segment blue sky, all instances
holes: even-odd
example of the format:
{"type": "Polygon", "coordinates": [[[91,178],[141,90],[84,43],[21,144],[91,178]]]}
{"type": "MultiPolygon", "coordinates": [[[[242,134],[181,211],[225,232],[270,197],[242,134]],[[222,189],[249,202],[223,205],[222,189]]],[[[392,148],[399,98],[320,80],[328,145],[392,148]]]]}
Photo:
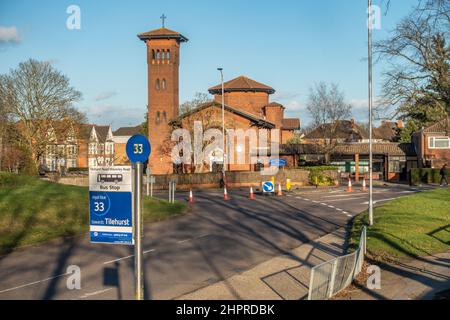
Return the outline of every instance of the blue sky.
{"type": "MultiPolygon", "coordinates": [[[[367,89],[367,57],[366,0],[331,0],[229,1],[202,0],[144,1],[70,0],[48,1],[0,0],[0,73],[6,73],[20,62],[31,58],[48,61],[70,78],[71,84],[83,94],[83,100],[75,105],[88,115],[90,122],[100,124],[112,124],[113,128],[138,124],[143,120],[147,99],[146,58],[145,45],[136,37],[138,33],[158,28],[162,25],[159,18],[163,12],[167,16],[166,27],[181,33],[191,40],[182,45],[180,73],[180,103],[192,98],[196,92],[203,92],[220,81],[217,66],[224,67],[225,81],[243,74],[278,90],[271,100],[285,104],[288,117],[299,117],[305,126],[310,120],[305,107],[309,87],[320,81],[337,82],[354,108],[354,117],[361,121],[366,121],[367,89]],[[72,4],[81,8],[81,30],[70,30],[66,27],[67,9],[72,4]]],[[[374,39],[384,38],[400,19],[408,14],[418,0],[392,0],[388,13],[381,16],[381,29],[374,32],[374,39]]],[[[382,64],[375,64],[375,96],[380,94],[382,64]]],[[[374,0],[374,5],[382,5],[386,0],[374,0]]]]}

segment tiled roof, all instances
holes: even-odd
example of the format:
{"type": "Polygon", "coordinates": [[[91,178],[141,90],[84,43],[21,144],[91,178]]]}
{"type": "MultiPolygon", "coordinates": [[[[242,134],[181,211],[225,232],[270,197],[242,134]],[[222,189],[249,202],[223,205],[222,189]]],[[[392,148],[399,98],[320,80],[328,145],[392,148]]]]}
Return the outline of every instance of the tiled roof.
{"type": "Polygon", "coordinates": [[[282,129],[289,130],[299,130],[300,128],[300,119],[296,118],[286,118],[282,120],[282,129]]]}
{"type": "Polygon", "coordinates": [[[97,136],[100,142],[105,142],[107,138],[110,127],[111,126],[95,126],[95,131],[96,129],[97,136]]]}
{"type": "Polygon", "coordinates": [[[446,133],[450,132],[450,117],[446,117],[440,121],[424,129],[423,131],[429,133],[446,133]]]}
{"type": "MultiPolygon", "coordinates": [[[[268,121],[246,112],[232,107],[225,104],[224,109],[230,112],[241,116],[251,121],[258,126],[266,128],[275,128],[274,124],[268,121]]],[[[205,103],[190,111],[181,115],[176,119],[172,120],[173,123],[177,120],[181,120],[191,115],[207,108],[212,107],[221,108],[221,104],[215,101],[205,103]]]]}
{"type": "MultiPolygon", "coordinates": [[[[335,139],[350,139],[352,134],[356,134],[362,139],[368,139],[369,135],[367,131],[362,127],[352,121],[348,120],[341,120],[337,125],[333,137],[335,139]]],[[[327,123],[320,126],[309,133],[305,135],[305,139],[322,139],[327,138],[331,130],[329,127],[333,125],[331,123],[327,123]]]]}
{"type": "Polygon", "coordinates": [[[93,126],[95,126],[96,125],[88,124],[84,124],[80,126],[79,131],[79,136],[80,138],[85,140],[89,140],[91,131],[93,126]]]}
{"type": "Polygon", "coordinates": [[[113,132],[114,137],[115,136],[132,136],[141,132],[142,126],[140,125],[133,127],[122,127],[113,132]]]}
{"type": "Polygon", "coordinates": [[[397,125],[395,122],[385,121],[378,128],[374,128],[373,131],[374,139],[378,139],[388,141],[394,142],[398,136],[397,131],[397,125]]]}
{"type": "Polygon", "coordinates": [[[179,33],[175,31],[165,28],[161,28],[159,29],[153,30],[146,32],[145,32],[138,34],[139,39],[144,41],[150,39],[176,39],[180,42],[186,42],[189,40],[188,39],[179,33]]]}
{"type": "MultiPolygon", "coordinates": [[[[373,143],[373,154],[379,154],[395,156],[417,156],[413,143],[387,143],[373,143]]],[[[319,145],[315,144],[295,144],[293,145],[284,145],[280,146],[280,154],[318,154],[322,153],[319,145]]],[[[359,154],[365,155],[369,154],[369,143],[346,143],[344,144],[338,144],[333,151],[334,154],[350,155],[359,154]]]]}
{"type": "MultiPolygon", "coordinates": [[[[224,83],[224,91],[227,92],[242,91],[265,92],[272,95],[275,91],[274,89],[266,85],[251,79],[244,76],[241,76],[224,83]]],[[[211,94],[220,94],[222,89],[222,85],[220,83],[219,85],[212,87],[208,90],[211,94]]]]}

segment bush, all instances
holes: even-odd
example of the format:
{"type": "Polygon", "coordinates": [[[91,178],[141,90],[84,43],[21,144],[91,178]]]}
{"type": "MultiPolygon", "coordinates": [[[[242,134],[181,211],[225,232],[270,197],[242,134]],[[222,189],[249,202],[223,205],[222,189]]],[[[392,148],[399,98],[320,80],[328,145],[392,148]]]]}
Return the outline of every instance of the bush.
{"type": "MultiPolygon", "coordinates": [[[[419,185],[425,183],[425,184],[436,183],[440,183],[441,176],[440,175],[440,169],[424,168],[414,168],[412,169],[411,170],[411,184],[414,185],[419,185]]],[[[448,173],[448,177],[450,178],[450,173],[448,173]]]]}
{"type": "Polygon", "coordinates": [[[318,186],[330,186],[335,184],[335,179],[326,174],[326,171],[337,171],[338,169],[337,167],[333,166],[316,166],[312,167],[302,167],[300,168],[309,171],[309,174],[310,184],[318,186]]]}

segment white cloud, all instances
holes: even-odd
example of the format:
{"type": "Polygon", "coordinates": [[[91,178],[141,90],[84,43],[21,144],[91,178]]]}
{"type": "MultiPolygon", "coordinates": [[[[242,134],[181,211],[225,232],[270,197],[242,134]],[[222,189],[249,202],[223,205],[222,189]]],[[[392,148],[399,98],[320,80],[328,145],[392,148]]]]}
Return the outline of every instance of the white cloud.
{"type": "Polygon", "coordinates": [[[0,26],[0,44],[3,43],[18,43],[21,41],[19,33],[16,27],[14,26],[10,27],[0,26]]]}
{"type": "Polygon", "coordinates": [[[115,91],[109,91],[107,92],[103,92],[98,94],[94,99],[96,101],[100,101],[110,99],[112,97],[117,95],[117,92],[115,91]]]}

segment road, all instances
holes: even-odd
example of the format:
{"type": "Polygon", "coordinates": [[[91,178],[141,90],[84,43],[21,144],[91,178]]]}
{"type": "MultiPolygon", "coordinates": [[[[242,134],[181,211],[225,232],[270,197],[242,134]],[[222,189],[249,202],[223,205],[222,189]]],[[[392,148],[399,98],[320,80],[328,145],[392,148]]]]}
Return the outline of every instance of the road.
{"type": "MultiPolygon", "coordinates": [[[[351,218],[367,208],[368,194],[357,190],[349,194],[343,188],[327,192],[295,193],[280,197],[257,194],[254,201],[248,200],[248,189],[229,190],[230,201],[224,202],[221,190],[210,190],[194,193],[195,202],[186,216],[145,226],[144,246],[146,299],[172,299],[229,277],[252,267],[277,255],[287,254],[292,249],[346,225],[351,218]]],[[[0,258],[0,299],[134,299],[134,264],[133,247],[116,245],[90,244],[86,235],[64,240],[57,240],[41,245],[23,248],[0,258]],[[78,265],[81,271],[81,290],[69,290],[66,285],[69,275],[66,268],[71,265],[78,265]]],[[[420,191],[403,187],[377,187],[373,199],[379,203],[420,191]]],[[[187,192],[177,192],[177,200],[186,201],[188,196],[187,192]]],[[[166,194],[157,192],[156,196],[165,198],[166,194]]]]}

